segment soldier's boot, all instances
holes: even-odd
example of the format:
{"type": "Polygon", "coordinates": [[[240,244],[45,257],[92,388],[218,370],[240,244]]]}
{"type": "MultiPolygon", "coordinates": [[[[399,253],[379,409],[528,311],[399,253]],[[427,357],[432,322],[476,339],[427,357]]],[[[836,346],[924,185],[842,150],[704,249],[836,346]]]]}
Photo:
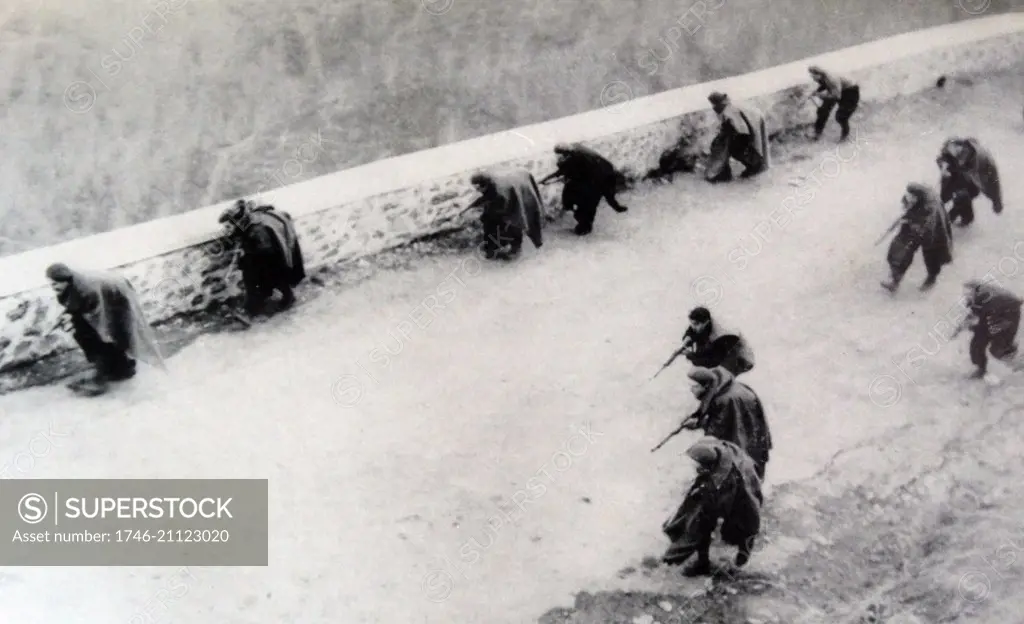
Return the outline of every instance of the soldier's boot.
{"type": "Polygon", "coordinates": [[[263,307],[264,300],[263,297],[259,296],[254,293],[247,293],[246,295],[244,308],[246,312],[250,317],[255,316],[260,313],[263,307]]]}
{"type": "Polygon", "coordinates": [[[84,380],[73,388],[75,393],[86,397],[95,397],[105,394],[109,389],[109,383],[105,375],[98,371],[93,377],[84,380]]]}
{"type": "Polygon", "coordinates": [[[296,301],[292,288],[286,285],[280,287],[282,294],[282,299],[280,305],[280,309],[286,309],[291,307],[296,301]]]}
{"type": "Polygon", "coordinates": [[[893,276],[887,281],[881,282],[881,286],[885,289],[891,293],[895,293],[898,290],[901,280],[895,276],[893,276]]]}
{"type": "Polygon", "coordinates": [[[749,560],[751,555],[749,545],[744,544],[746,545],[740,546],[735,558],[734,563],[737,567],[743,567],[749,560]]]}
{"type": "Polygon", "coordinates": [[[125,358],[122,362],[119,363],[117,367],[113,369],[105,376],[108,381],[125,381],[134,377],[137,372],[137,368],[135,360],[129,358],[125,358]]]}
{"type": "Polygon", "coordinates": [[[697,558],[684,568],[683,573],[686,577],[706,576],[712,573],[709,552],[710,548],[708,544],[698,549],[697,554],[697,558]]]}
{"type": "Polygon", "coordinates": [[[593,229],[593,225],[589,223],[578,223],[574,229],[575,234],[582,236],[587,235],[591,233],[593,229]]]}

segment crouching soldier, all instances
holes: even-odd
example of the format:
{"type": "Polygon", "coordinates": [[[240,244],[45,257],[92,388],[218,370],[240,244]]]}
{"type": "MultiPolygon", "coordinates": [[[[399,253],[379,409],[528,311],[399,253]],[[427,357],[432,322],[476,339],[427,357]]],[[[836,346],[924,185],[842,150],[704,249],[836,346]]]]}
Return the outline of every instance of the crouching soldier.
{"type": "Polygon", "coordinates": [[[951,138],[944,143],[937,161],[940,171],[940,199],[945,206],[951,204],[949,211],[949,219],[961,226],[969,226],[974,220],[973,200],[980,194],[984,194],[991,202],[993,211],[998,215],[1003,209],[1000,180],[998,170],[991,153],[974,138],[951,138]]]}
{"type": "Polygon", "coordinates": [[[542,241],[543,204],[536,181],[530,173],[524,170],[501,175],[485,172],[474,174],[470,180],[480,195],[467,209],[479,206],[483,208],[480,216],[484,237],[483,247],[486,258],[512,259],[520,254],[524,237],[528,237],[536,248],[541,248],[542,241]]]}
{"type": "Polygon", "coordinates": [[[703,429],[705,435],[710,436],[736,444],[753,460],[758,478],[763,480],[773,443],[763,406],[757,394],[747,385],[737,381],[733,374],[721,367],[711,369],[696,367],[687,374],[692,381],[691,390],[695,398],[700,401],[700,406],[683,424],[684,428],[694,430],[703,429]]]}
{"type": "Polygon", "coordinates": [[[710,547],[719,519],[723,520],[720,532],[723,542],[739,548],[734,563],[740,568],[749,560],[754,541],[761,529],[761,508],[763,504],[761,485],[751,458],[736,444],[706,436],[685,452],[697,464],[697,475],[681,506],[663,526],[663,531],[673,543],[662,558],[664,562],[671,565],[683,564],[694,552],[698,557],[683,571],[688,577],[711,574],[710,547]]]}
{"type": "Polygon", "coordinates": [[[617,173],[612,163],[595,151],[579,143],[556,145],[554,149],[557,156],[557,170],[539,182],[545,184],[557,179],[564,179],[562,198],[563,209],[572,211],[577,222],[574,232],[578,235],[587,235],[592,231],[597,209],[602,198],[618,213],[625,213],[629,208],[619,203],[615,196],[617,188],[617,173]]]}
{"type": "Polygon", "coordinates": [[[227,237],[236,244],[236,253],[240,253],[239,266],[242,272],[247,311],[250,315],[257,314],[276,289],[282,293],[281,310],[289,307],[296,301],[292,289],[306,277],[302,252],[291,216],[270,206],[255,207],[253,203],[240,199],[233,206],[222,213],[218,221],[225,226],[227,237]]]}
{"type": "Polygon", "coordinates": [[[683,355],[695,366],[710,368],[721,366],[736,376],[751,371],[754,366],[754,356],[748,344],[739,332],[731,330],[712,318],[710,311],[703,306],[692,309],[689,315],[689,326],[683,336],[681,346],[668,360],[663,366],[662,370],[672,364],[677,357],[683,355]]]}
{"type": "Polygon", "coordinates": [[[912,183],[907,186],[902,202],[903,215],[890,227],[890,231],[899,227],[899,231],[892,241],[887,256],[891,279],[880,284],[891,293],[895,293],[911,264],[916,252],[920,248],[928,276],[919,288],[923,291],[933,287],[943,266],[953,261],[953,242],[951,225],[947,214],[933,190],[922,184],[912,183]]]}
{"type": "Polygon", "coordinates": [[[970,359],[976,368],[970,377],[974,379],[984,378],[991,383],[999,381],[987,373],[987,351],[1000,360],[1015,368],[1020,368],[1020,364],[1014,364],[1014,359],[1018,352],[1017,334],[1020,324],[1023,299],[1010,291],[995,284],[975,279],[966,282],[964,286],[964,302],[968,315],[955,331],[954,338],[965,328],[972,328],[973,334],[969,347],[970,359]]]}
{"type": "Polygon", "coordinates": [[[136,375],[136,360],[141,360],[164,370],[165,365],[153,332],[146,320],[134,288],[126,278],[111,272],[89,272],[71,269],[61,262],[48,267],[46,274],[56,295],[58,303],[64,308],[63,316],[69,317],[72,335],[88,361],[95,367],[92,378],[71,383],[67,386],[77,393],[87,396],[96,396],[106,393],[110,383],[130,379],[136,375]]]}
{"type": "Polygon", "coordinates": [[[719,92],[714,92],[707,97],[720,120],[719,131],[712,143],[705,170],[705,179],[710,182],[725,182],[734,179],[729,159],[736,159],[744,165],[745,169],[739,177],[747,178],[761,173],[770,166],[769,142],[765,118],[761,112],[750,106],[742,107],[732,104],[727,95],[719,92]]]}
{"type": "Polygon", "coordinates": [[[833,109],[836,109],[835,119],[841,130],[841,141],[848,139],[850,131],[849,121],[858,107],[860,99],[860,93],[859,86],[847,78],[831,74],[818,66],[811,66],[807,70],[819,88],[810,95],[821,100],[818,110],[814,128],[815,132],[815,140],[820,140],[833,109]]]}

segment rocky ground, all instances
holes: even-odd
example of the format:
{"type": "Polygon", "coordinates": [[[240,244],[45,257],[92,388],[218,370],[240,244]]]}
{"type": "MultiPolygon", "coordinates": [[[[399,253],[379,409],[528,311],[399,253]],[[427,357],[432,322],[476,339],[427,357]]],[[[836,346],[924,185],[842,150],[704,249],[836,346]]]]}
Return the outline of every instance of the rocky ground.
{"type": "MultiPolygon", "coordinates": [[[[296,308],[245,330],[183,335],[167,377],[147,371],[99,400],[79,400],[59,386],[41,385],[0,396],[0,465],[16,477],[255,477],[271,479],[271,563],[267,568],[204,568],[190,571],[185,594],[163,604],[159,621],[193,624],[307,622],[643,622],[770,623],[1020,621],[1018,548],[1024,545],[1018,473],[1024,378],[1006,375],[998,388],[967,382],[966,340],[934,339],[964,280],[996,269],[1007,287],[1024,292],[1024,225],[1013,210],[1024,198],[1013,164],[1023,158],[1019,101],[1024,73],[1017,69],[974,81],[952,77],[943,88],[858,112],[856,141],[836,151],[834,128],[821,144],[789,140],[770,173],[751,181],[711,187],[692,175],[625,193],[626,216],[602,208],[594,235],[580,241],[561,223],[550,226],[545,245],[511,264],[483,264],[463,251],[473,233],[460,233],[317,276],[323,287],[306,286],[296,308]],[[766,404],[777,444],[768,470],[765,539],[746,569],[707,581],[686,579],[655,562],[667,545],[659,530],[693,477],[681,454],[693,437],[685,433],[654,455],[648,450],[692,409],[681,365],[648,382],[678,339],[689,307],[705,302],[747,331],[759,359],[748,379],[766,404]],[[974,227],[957,233],[956,259],[931,293],[918,293],[919,263],[895,297],[879,291],[885,246],[870,247],[893,218],[907,180],[935,181],[934,153],[947,134],[974,134],[993,150],[1005,170],[1007,212],[996,218],[981,199],[974,227]],[[518,514],[509,505],[536,478],[545,486],[518,514]],[[36,440],[54,430],[60,434],[43,452],[36,440]]],[[[32,623],[132,621],[180,572],[161,568],[0,568],[0,618],[32,623]]],[[[37,381],[60,376],[40,365],[37,381]]]]}
{"type": "MultiPolygon", "coordinates": [[[[574,609],[554,609],[539,620],[544,624],[596,623],[670,624],[696,622],[739,624],[867,623],[918,624],[954,622],[1017,622],[1024,604],[1015,590],[1024,578],[1016,558],[1024,545],[1021,497],[1024,491],[1014,477],[1024,466],[1017,451],[1024,404],[1020,383],[1000,391],[1016,394],[1017,403],[991,410],[982,390],[963,403],[973,420],[953,423],[931,417],[845,453],[847,466],[828,469],[815,478],[777,488],[767,509],[769,519],[763,551],[785,551],[786,560],[777,570],[749,572],[726,568],[702,586],[650,563],[644,568],[623,570],[623,576],[639,574],[664,587],[661,591],[617,591],[578,594],[574,609]],[[893,449],[921,449],[927,461],[908,461],[893,449]],[[933,430],[924,441],[922,431],[933,430]]],[[[733,553],[722,552],[723,561],[733,553]]]]}

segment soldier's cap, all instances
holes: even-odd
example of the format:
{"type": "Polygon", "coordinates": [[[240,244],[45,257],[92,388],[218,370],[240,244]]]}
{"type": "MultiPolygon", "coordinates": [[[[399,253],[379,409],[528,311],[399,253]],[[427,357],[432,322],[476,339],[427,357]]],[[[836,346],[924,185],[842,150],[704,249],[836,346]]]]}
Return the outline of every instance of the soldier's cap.
{"type": "Polygon", "coordinates": [[[703,367],[694,367],[688,374],[689,378],[703,386],[707,386],[715,383],[720,379],[714,370],[703,367]]]}
{"type": "Polygon", "coordinates": [[[486,172],[477,172],[470,177],[470,182],[475,185],[481,185],[493,183],[493,177],[490,173],[486,172]]]}
{"type": "Polygon", "coordinates": [[[974,278],[975,279],[970,279],[964,282],[964,286],[972,289],[976,289],[984,285],[984,283],[982,280],[974,278]]]}
{"type": "Polygon", "coordinates": [[[689,314],[689,320],[703,323],[711,320],[711,315],[709,310],[706,307],[700,306],[691,310],[689,314]]]}
{"type": "Polygon", "coordinates": [[[243,215],[248,207],[247,202],[243,199],[238,199],[233,205],[222,212],[218,220],[219,223],[224,223],[229,221],[234,222],[238,221],[243,215]]]}
{"type": "Polygon", "coordinates": [[[708,100],[713,104],[724,104],[728,102],[728,95],[721,92],[715,91],[708,96],[708,100]]]}
{"type": "Polygon", "coordinates": [[[721,452],[719,448],[719,442],[715,437],[707,436],[697,442],[686,451],[687,456],[703,466],[709,468],[713,468],[719,463],[721,456],[721,452]]]}
{"type": "Polygon", "coordinates": [[[573,151],[572,145],[568,143],[559,143],[554,146],[553,152],[563,154],[569,153],[573,151]]]}
{"type": "Polygon", "coordinates": [[[71,282],[73,279],[73,272],[65,263],[53,263],[46,270],[46,275],[48,279],[58,282],[71,282]]]}

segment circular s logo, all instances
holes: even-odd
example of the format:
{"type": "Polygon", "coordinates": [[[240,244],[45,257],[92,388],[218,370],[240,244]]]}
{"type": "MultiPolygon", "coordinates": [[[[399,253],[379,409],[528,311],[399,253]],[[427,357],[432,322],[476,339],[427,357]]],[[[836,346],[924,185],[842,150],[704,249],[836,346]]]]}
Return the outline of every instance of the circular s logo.
{"type": "Polygon", "coordinates": [[[972,570],[963,575],[958,584],[958,593],[963,600],[970,603],[978,603],[982,602],[988,598],[991,592],[991,581],[984,573],[974,570],[972,570]]]}
{"type": "Polygon", "coordinates": [[[971,15],[981,15],[989,9],[992,3],[991,0],[958,0],[957,4],[967,13],[971,15]]]}
{"type": "Polygon", "coordinates": [[[65,90],[63,99],[66,108],[73,113],[78,114],[86,113],[93,108],[97,98],[96,90],[88,83],[84,81],[75,81],[69,85],[65,90]]]}
{"type": "Polygon", "coordinates": [[[450,11],[454,4],[454,0],[421,0],[421,4],[426,12],[432,15],[438,16],[443,15],[450,11]]]}
{"type": "Polygon", "coordinates": [[[18,514],[22,521],[28,524],[37,524],[46,518],[48,511],[48,506],[44,497],[36,493],[30,493],[23,496],[20,500],[18,506],[18,514]]]}
{"type": "Polygon", "coordinates": [[[902,386],[896,378],[891,375],[880,375],[873,380],[868,389],[869,399],[876,405],[883,408],[891,407],[900,401],[903,394],[903,390],[902,386]]]}
{"type": "Polygon", "coordinates": [[[705,305],[714,305],[722,300],[724,292],[721,282],[716,277],[705,275],[697,278],[691,285],[691,292],[698,300],[705,305]]]}
{"type": "Polygon", "coordinates": [[[600,102],[602,107],[606,107],[626,102],[632,100],[634,96],[632,89],[628,84],[622,81],[614,81],[605,85],[600,94],[600,102]]]}
{"type": "Polygon", "coordinates": [[[423,589],[426,596],[431,602],[438,603],[444,602],[451,594],[454,588],[454,578],[448,573],[442,570],[436,570],[430,572],[424,576],[422,583],[423,589]]]}
{"type": "Polygon", "coordinates": [[[365,389],[363,383],[357,375],[347,374],[336,380],[332,386],[332,395],[335,401],[344,408],[353,408],[360,403],[365,394],[365,389]]]}

